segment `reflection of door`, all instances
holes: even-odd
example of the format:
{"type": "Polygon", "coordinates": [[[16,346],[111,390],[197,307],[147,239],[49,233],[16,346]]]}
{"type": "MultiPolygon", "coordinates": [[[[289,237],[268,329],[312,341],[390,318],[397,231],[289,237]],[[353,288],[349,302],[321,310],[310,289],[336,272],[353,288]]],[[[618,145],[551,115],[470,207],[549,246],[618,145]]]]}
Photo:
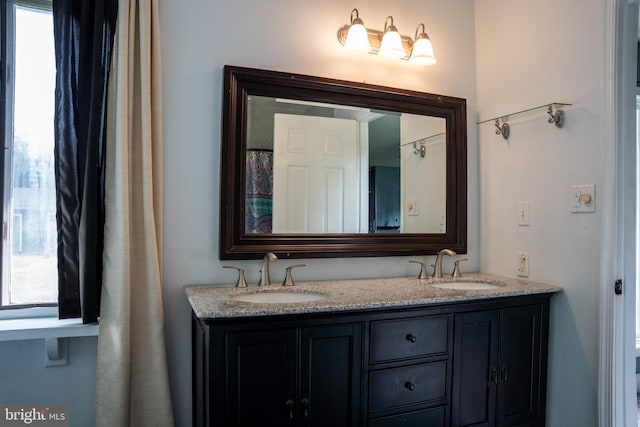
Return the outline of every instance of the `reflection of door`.
{"type": "Polygon", "coordinates": [[[358,232],[360,213],[360,171],[358,148],[358,123],[353,120],[281,114],[275,114],[274,123],[273,233],[323,233],[358,232]]]}
{"type": "Polygon", "coordinates": [[[400,230],[400,167],[375,166],[370,168],[369,177],[369,192],[370,196],[369,209],[369,232],[373,233],[380,232],[394,233],[400,230]]]}

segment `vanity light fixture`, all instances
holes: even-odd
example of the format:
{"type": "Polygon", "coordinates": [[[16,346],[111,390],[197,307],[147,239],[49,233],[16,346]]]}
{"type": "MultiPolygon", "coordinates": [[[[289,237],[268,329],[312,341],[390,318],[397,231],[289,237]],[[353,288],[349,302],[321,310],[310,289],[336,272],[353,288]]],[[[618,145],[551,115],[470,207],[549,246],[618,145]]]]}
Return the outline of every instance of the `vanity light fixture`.
{"type": "Polygon", "coordinates": [[[407,60],[413,63],[421,65],[432,65],[437,62],[434,54],[432,45],[423,23],[419,24],[416,30],[414,38],[402,35],[398,31],[393,22],[393,16],[386,17],[383,31],[376,30],[365,27],[357,9],[351,11],[350,23],[339,28],[337,35],[338,40],[345,48],[355,52],[363,52],[407,60]]]}

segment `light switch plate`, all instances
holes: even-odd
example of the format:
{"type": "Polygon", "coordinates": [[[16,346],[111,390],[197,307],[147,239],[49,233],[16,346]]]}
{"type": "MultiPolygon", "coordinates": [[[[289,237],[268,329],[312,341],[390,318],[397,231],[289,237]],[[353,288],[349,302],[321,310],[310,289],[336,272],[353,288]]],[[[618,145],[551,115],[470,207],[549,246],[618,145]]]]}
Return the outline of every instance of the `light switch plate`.
{"type": "Polygon", "coordinates": [[[570,187],[569,198],[570,212],[575,213],[591,213],[595,212],[595,184],[590,184],[588,185],[574,185],[570,187]]]}
{"type": "Polygon", "coordinates": [[[518,226],[530,226],[530,206],[529,201],[518,201],[518,226]]]}
{"type": "Polygon", "coordinates": [[[407,198],[406,208],[407,210],[407,215],[410,216],[417,216],[418,214],[418,198],[416,197],[407,198]]]}

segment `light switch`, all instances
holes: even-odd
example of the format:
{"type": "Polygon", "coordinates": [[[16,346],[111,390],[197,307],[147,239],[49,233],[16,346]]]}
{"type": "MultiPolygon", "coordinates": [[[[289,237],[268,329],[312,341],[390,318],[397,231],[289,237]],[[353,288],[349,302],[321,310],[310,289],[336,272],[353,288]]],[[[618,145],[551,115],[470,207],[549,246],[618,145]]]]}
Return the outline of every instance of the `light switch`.
{"type": "Polygon", "coordinates": [[[590,213],[595,212],[595,187],[594,183],[589,185],[574,185],[570,187],[569,196],[570,211],[573,213],[590,213]]]}
{"type": "Polygon", "coordinates": [[[530,226],[530,206],[529,201],[518,201],[518,226],[530,226]]]}
{"type": "Polygon", "coordinates": [[[407,210],[407,215],[410,216],[417,216],[418,214],[418,198],[416,197],[407,198],[406,208],[407,210]]]}

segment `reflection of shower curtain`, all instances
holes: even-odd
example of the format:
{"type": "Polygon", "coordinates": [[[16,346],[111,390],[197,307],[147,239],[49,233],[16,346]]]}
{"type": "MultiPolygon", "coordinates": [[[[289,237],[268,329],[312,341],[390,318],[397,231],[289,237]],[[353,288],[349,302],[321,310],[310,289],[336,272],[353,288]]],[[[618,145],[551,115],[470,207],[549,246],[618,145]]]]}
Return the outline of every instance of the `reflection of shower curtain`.
{"type": "Polygon", "coordinates": [[[272,230],[272,205],[273,183],[273,153],[269,151],[253,150],[248,150],[246,158],[246,175],[245,222],[245,233],[270,233],[272,230]]]}

